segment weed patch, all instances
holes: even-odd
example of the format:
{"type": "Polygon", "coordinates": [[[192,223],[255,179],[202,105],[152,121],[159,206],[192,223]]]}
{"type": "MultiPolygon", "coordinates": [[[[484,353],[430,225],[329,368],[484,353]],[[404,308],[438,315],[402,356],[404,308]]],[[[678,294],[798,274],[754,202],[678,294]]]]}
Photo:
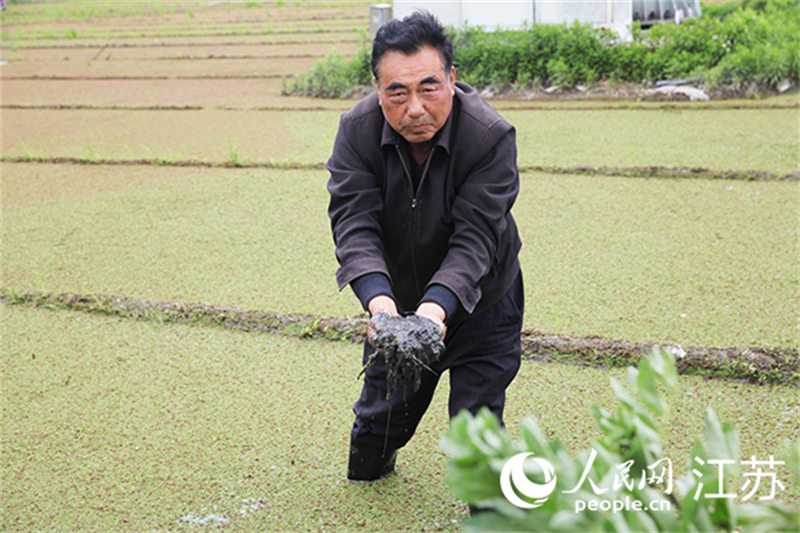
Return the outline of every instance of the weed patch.
{"type": "Polygon", "coordinates": [[[368,38],[366,32],[362,32],[357,50],[348,60],[333,50],[324,58],[316,63],[310,72],[306,75],[297,77],[292,81],[282,80],[281,95],[293,95],[312,96],[326,98],[353,98],[365,95],[372,90],[371,83],[372,76],[371,67],[371,49],[367,46],[368,38]]]}
{"type": "Polygon", "coordinates": [[[228,164],[234,167],[241,167],[246,166],[250,164],[250,158],[242,155],[239,150],[236,139],[229,139],[228,142],[229,151],[229,155],[228,164]]]}

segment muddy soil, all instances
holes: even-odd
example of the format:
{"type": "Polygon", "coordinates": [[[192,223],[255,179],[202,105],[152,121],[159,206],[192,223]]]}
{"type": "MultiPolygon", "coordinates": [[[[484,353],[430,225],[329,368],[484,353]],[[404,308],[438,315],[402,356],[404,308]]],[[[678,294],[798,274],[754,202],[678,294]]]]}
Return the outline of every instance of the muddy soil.
{"type": "MultiPolygon", "coordinates": [[[[68,5],[61,9],[49,9],[49,15],[41,21],[31,22],[20,12],[19,17],[13,10],[7,10],[4,22],[4,33],[22,45],[40,39],[51,42],[53,37],[66,33],[84,39],[102,38],[115,40],[148,35],[162,37],[171,35],[186,36],[194,34],[227,33],[232,35],[255,32],[284,34],[341,31],[348,28],[352,31],[369,26],[369,3],[337,2],[327,6],[309,3],[297,3],[294,9],[265,5],[261,8],[244,8],[230,4],[220,4],[210,3],[206,5],[190,4],[163,6],[135,3],[110,6],[109,13],[101,7],[96,10],[78,6],[74,9],[68,5]]],[[[26,5],[25,11],[39,11],[26,5]]]]}
{"type": "Polygon", "coordinates": [[[156,2],[149,6],[143,3],[116,6],[116,13],[104,13],[101,7],[94,13],[82,6],[73,7],[66,4],[63,9],[53,10],[47,20],[40,22],[25,22],[26,17],[16,18],[9,16],[6,21],[6,27],[10,29],[21,28],[30,33],[40,29],[77,28],[105,28],[117,30],[129,28],[147,28],[177,26],[185,27],[247,23],[260,26],[266,23],[281,25],[301,23],[323,25],[334,23],[339,24],[355,21],[359,24],[369,20],[369,2],[332,2],[328,6],[313,2],[297,3],[290,7],[265,4],[261,7],[245,8],[236,5],[210,2],[206,5],[185,3],[180,5],[159,6],[156,2]]]}
{"type": "MultiPolygon", "coordinates": [[[[772,348],[750,347],[745,348],[698,346],[674,346],[664,345],[660,347],[673,353],[680,374],[698,374],[708,377],[721,377],[758,383],[775,381],[797,385],[800,369],[797,348],[772,348]]],[[[560,335],[549,335],[529,330],[522,333],[523,352],[529,359],[548,362],[568,362],[573,364],[606,367],[634,364],[644,355],[660,345],[653,343],[634,342],[593,337],[575,337],[560,335]]]]}
{"type": "MultiPolygon", "coordinates": [[[[356,42],[352,40],[342,40],[337,42],[309,43],[227,43],[223,44],[209,43],[183,43],[170,46],[118,46],[22,49],[14,51],[5,51],[6,59],[12,62],[4,68],[4,76],[18,75],[18,70],[26,66],[30,69],[38,67],[41,75],[54,64],[68,62],[108,62],[136,60],[160,60],[247,59],[251,58],[264,59],[307,57],[321,57],[327,55],[333,48],[342,54],[349,54],[356,49],[356,42]]],[[[66,65],[76,67],[72,63],[66,65]]]]}
{"type": "Polygon", "coordinates": [[[3,105],[50,105],[102,107],[116,106],[123,107],[147,107],[188,106],[209,107],[226,106],[239,107],[245,102],[254,107],[275,105],[281,84],[281,79],[233,79],[192,80],[182,79],[127,79],[91,80],[3,80],[3,105]]]}
{"type": "Polygon", "coordinates": [[[203,35],[113,38],[101,37],[74,39],[51,39],[19,43],[15,46],[9,46],[4,52],[16,52],[26,50],[44,50],[53,49],[57,50],[91,48],[138,48],[159,47],[168,48],[185,46],[189,47],[198,46],[236,46],[240,45],[261,46],[269,46],[287,44],[330,44],[335,47],[338,43],[358,42],[359,33],[354,31],[350,33],[346,32],[328,33],[283,33],[279,34],[267,33],[244,35],[203,35]]]}
{"type": "MultiPolygon", "coordinates": [[[[297,98],[281,99],[281,78],[307,73],[318,59],[334,49],[343,54],[351,54],[357,47],[355,35],[320,40],[320,34],[293,34],[293,44],[271,43],[263,36],[258,38],[233,36],[195,37],[170,40],[169,46],[120,46],[120,40],[110,40],[102,45],[81,47],[82,40],[73,42],[71,47],[3,49],[3,60],[10,62],[0,67],[3,83],[2,103],[6,106],[35,106],[39,105],[108,107],[231,106],[266,107],[298,105],[297,98]]],[[[305,108],[309,99],[301,99],[305,108]]]]}
{"type": "MultiPolygon", "coordinates": [[[[4,69],[3,82],[30,82],[31,89],[35,90],[37,83],[44,81],[84,82],[87,86],[97,82],[113,79],[130,80],[157,80],[241,78],[276,79],[289,78],[306,73],[321,56],[295,54],[289,54],[278,56],[247,56],[219,58],[214,57],[146,59],[81,61],[39,61],[35,63],[29,62],[4,69]]],[[[12,103],[11,97],[4,95],[7,102],[12,103]]],[[[21,100],[14,94],[15,101],[21,100]]]]}
{"type": "MultiPolygon", "coordinates": [[[[43,80],[58,81],[85,81],[86,85],[108,78],[139,79],[162,79],[240,77],[280,78],[284,76],[290,77],[308,72],[315,62],[331,50],[331,44],[235,45],[222,46],[142,47],[120,48],[111,47],[20,50],[9,52],[4,57],[10,62],[0,68],[4,82],[3,104],[15,104],[38,99],[44,102],[60,103],[68,99],[74,102],[78,101],[65,85],[64,98],[51,97],[47,88],[39,85],[43,80]],[[23,98],[19,97],[19,92],[28,95],[23,98]]],[[[344,55],[355,51],[356,43],[341,43],[337,50],[344,55]]],[[[96,100],[97,105],[103,105],[103,99],[88,88],[87,95],[96,100]]],[[[277,90],[271,88],[273,97],[279,95],[279,85],[277,90]]],[[[143,89],[138,87],[134,92],[141,93],[143,89]]],[[[218,92],[210,86],[209,91],[218,92]]]]}
{"type": "Polygon", "coordinates": [[[375,347],[375,351],[364,368],[365,372],[375,359],[382,358],[386,366],[387,400],[391,399],[397,388],[406,387],[413,379],[414,391],[420,388],[422,372],[435,372],[429,367],[437,361],[444,348],[441,329],[428,319],[416,315],[404,316],[392,316],[381,312],[372,319],[374,330],[370,334],[370,343],[375,347]]]}

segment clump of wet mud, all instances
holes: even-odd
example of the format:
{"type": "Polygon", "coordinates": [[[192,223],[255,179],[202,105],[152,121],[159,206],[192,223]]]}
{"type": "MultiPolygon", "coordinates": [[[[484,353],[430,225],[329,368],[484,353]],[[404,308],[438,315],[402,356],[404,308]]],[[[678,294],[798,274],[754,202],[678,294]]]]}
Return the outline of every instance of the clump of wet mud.
{"type": "Polygon", "coordinates": [[[423,370],[435,373],[429,366],[437,361],[444,347],[441,337],[441,330],[434,322],[418,315],[400,316],[392,316],[385,313],[378,313],[373,318],[372,322],[374,329],[370,335],[370,342],[376,349],[363,369],[362,373],[372,364],[376,357],[383,357],[386,364],[387,400],[391,400],[393,394],[398,387],[405,387],[413,378],[415,391],[419,389],[423,370]]]}
{"type": "Polygon", "coordinates": [[[438,325],[430,320],[414,314],[407,316],[394,316],[384,313],[376,313],[371,322],[372,330],[369,334],[369,339],[375,350],[363,368],[361,374],[374,363],[376,358],[383,357],[386,365],[387,399],[389,406],[387,416],[383,455],[387,452],[388,440],[394,393],[399,388],[404,388],[413,378],[415,391],[420,388],[423,371],[436,372],[429,366],[437,361],[445,346],[441,340],[442,332],[438,325]]]}

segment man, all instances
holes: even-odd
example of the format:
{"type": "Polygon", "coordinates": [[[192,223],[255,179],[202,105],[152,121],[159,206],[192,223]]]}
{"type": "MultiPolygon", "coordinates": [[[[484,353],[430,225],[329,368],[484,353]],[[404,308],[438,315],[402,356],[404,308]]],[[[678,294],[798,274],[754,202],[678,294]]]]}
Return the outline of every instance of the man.
{"type": "MultiPolygon", "coordinates": [[[[520,366],[520,336],[524,299],[518,252],[521,244],[511,210],[519,189],[514,128],[501,118],[471,87],[455,80],[452,45],[439,22],[431,14],[418,12],[380,27],[373,44],[372,67],[376,91],[342,116],[332,155],[328,162],[330,202],[329,211],[339,265],[336,276],[340,290],[349,284],[368,312],[394,315],[413,312],[441,326],[446,348],[430,372],[423,372],[421,387],[396,391],[388,404],[385,362],[378,357],[366,372],[361,396],[353,408],[356,416],[352,429],[348,476],[350,480],[374,480],[394,470],[396,451],[408,442],[430,402],[442,371],[450,371],[449,415],[454,418],[463,408],[475,413],[485,405],[502,419],[506,390],[520,366]]],[[[365,364],[375,349],[366,341],[363,356],[365,364]]]]}

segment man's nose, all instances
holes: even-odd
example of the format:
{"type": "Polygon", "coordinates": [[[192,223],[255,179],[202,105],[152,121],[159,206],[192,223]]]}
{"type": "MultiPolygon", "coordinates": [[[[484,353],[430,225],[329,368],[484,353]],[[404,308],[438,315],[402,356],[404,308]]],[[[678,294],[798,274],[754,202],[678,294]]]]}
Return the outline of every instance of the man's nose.
{"type": "Polygon", "coordinates": [[[422,105],[422,101],[416,93],[411,93],[409,98],[408,115],[412,118],[418,118],[422,116],[425,112],[424,106],[422,105]]]}

